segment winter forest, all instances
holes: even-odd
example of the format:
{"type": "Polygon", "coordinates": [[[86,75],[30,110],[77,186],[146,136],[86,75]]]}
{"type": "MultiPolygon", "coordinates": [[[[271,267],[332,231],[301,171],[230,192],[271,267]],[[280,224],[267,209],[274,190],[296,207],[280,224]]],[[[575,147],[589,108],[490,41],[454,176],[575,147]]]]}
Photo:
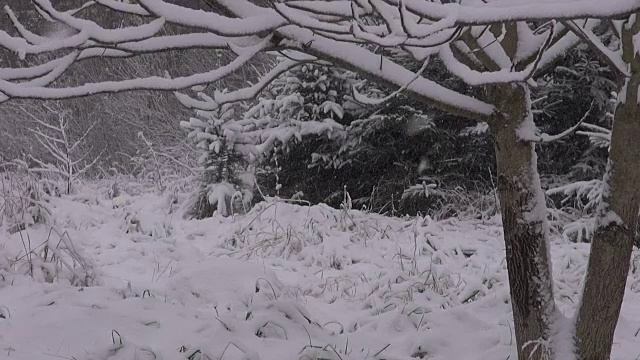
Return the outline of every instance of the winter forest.
{"type": "Polygon", "coordinates": [[[640,360],[640,0],[0,0],[0,359],[17,360],[579,360],[640,360]]]}

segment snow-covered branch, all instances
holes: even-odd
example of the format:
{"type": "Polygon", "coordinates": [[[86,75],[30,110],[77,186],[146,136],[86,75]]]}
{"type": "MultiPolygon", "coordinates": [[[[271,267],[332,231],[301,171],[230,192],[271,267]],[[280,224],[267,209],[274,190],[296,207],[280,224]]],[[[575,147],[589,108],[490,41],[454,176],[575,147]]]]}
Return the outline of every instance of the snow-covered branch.
{"type": "Polygon", "coordinates": [[[452,3],[443,5],[438,3],[420,0],[384,0],[385,2],[398,6],[401,2],[410,11],[420,16],[433,20],[439,20],[453,17],[456,25],[484,25],[508,22],[529,21],[565,20],[591,18],[615,18],[631,14],[640,9],[640,3],[633,0],[617,0],[604,3],[598,0],[588,0],[584,1],[576,0],[548,2],[539,0],[525,1],[517,1],[501,0],[488,2],[482,1],[469,1],[464,4],[452,3]]]}
{"type": "Polygon", "coordinates": [[[518,1],[505,0],[491,1],[466,1],[462,3],[455,3],[441,4],[437,2],[418,0],[382,0],[360,1],[341,1],[327,2],[312,0],[295,0],[284,3],[289,7],[312,14],[345,18],[351,17],[355,14],[360,17],[369,16],[377,12],[382,8],[381,3],[387,5],[385,13],[389,15],[399,11],[407,11],[425,20],[421,23],[427,23],[427,20],[435,23],[445,21],[448,26],[469,26],[486,25],[509,22],[529,21],[568,20],[590,18],[613,19],[634,13],[640,9],[640,4],[633,0],[616,0],[605,3],[597,0],[572,0],[551,2],[542,0],[518,1]]]}
{"type": "Polygon", "coordinates": [[[215,82],[231,74],[241,68],[258,53],[270,48],[271,44],[269,38],[261,43],[243,50],[241,54],[232,62],[217,69],[206,72],[183,77],[171,78],[154,76],[150,77],[118,81],[110,81],[91,83],[73,87],[57,88],[44,87],[18,83],[12,83],[5,80],[0,80],[0,91],[9,97],[40,99],[60,99],[87,96],[99,93],[111,93],[135,90],[156,90],[175,91],[215,82]]]}
{"type": "MultiPolygon", "coordinates": [[[[48,62],[19,68],[0,68],[0,102],[13,98],[57,99],[136,90],[181,91],[192,87],[212,84],[238,71],[251,62],[257,54],[270,51],[296,51],[304,57],[324,61],[359,73],[362,77],[415,96],[449,112],[483,121],[495,111],[494,106],[478,99],[451,90],[398,62],[389,52],[376,50],[374,46],[410,54],[421,63],[437,53],[452,72],[471,85],[511,82],[526,82],[541,68],[551,63],[582,38],[592,39],[591,27],[574,25],[573,19],[588,17],[607,18],[637,10],[637,1],[619,0],[605,7],[599,2],[570,0],[541,5],[534,2],[473,1],[462,4],[441,4],[419,0],[298,1],[274,2],[266,6],[259,6],[247,0],[211,0],[219,11],[188,8],[161,0],[140,0],[136,3],[102,0],[87,3],[84,7],[93,5],[141,19],[141,24],[112,29],[78,16],[76,11],[60,11],[48,0],[31,0],[45,18],[65,25],[68,30],[62,37],[50,38],[38,34],[19,22],[18,18],[8,6],[5,10],[19,37],[0,31],[0,46],[18,54],[23,59],[29,54],[56,53],[57,58],[48,62]],[[157,76],[121,79],[60,87],[51,86],[76,62],[97,57],[124,57],[192,48],[229,49],[238,55],[233,61],[216,69],[184,76],[157,76]],[[538,21],[559,18],[574,32],[551,28],[545,35],[535,31],[527,21],[538,21]],[[166,35],[166,24],[176,24],[183,30],[177,35],[166,35]],[[516,26],[495,25],[507,21],[516,26]]],[[[244,100],[257,96],[274,78],[296,65],[295,61],[282,64],[257,83],[225,93],[218,90],[212,98],[195,99],[182,94],[178,95],[183,104],[205,110],[212,110],[224,103],[244,100]]]]}
{"type": "MultiPolygon", "coordinates": [[[[451,45],[441,47],[439,54],[447,69],[467,83],[471,85],[479,85],[496,83],[525,82],[531,78],[537,69],[542,59],[542,55],[551,43],[554,32],[553,25],[548,32],[547,39],[539,47],[534,61],[527,65],[525,69],[521,71],[514,71],[510,68],[503,68],[497,71],[489,71],[481,72],[473,70],[466,65],[457,60],[451,48],[451,45]]],[[[492,59],[503,59],[504,52],[492,57],[492,59]]]]}
{"type": "Polygon", "coordinates": [[[194,108],[199,110],[210,111],[215,110],[225,104],[239,102],[255,98],[259,95],[261,91],[282,74],[306,62],[315,61],[315,58],[301,54],[295,59],[289,58],[281,62],[266,74],[256,83],[249,87],[243,88],[229,92],[224,92],[216,91],[213,98],[209,97],[203,93],[199,93],[200,99],[196,99],[184,93],[176,92],[177,99],[184,105],[190,108],[194,108]]]}
{"type": "Polygon", "coordinates": [[[602,58],[610,65],[612,69],[618,72],[624,76],[629,76],[629,72],[627,68],[627,65],[622,58],[622,55],[620,51],[616,52],[611,50],[600,41],[600,40],[590,29],[581,27],[573,21],[566,21],[565,24],[573,33],[587,43],[592,48],[601,55],[602,58]]]}

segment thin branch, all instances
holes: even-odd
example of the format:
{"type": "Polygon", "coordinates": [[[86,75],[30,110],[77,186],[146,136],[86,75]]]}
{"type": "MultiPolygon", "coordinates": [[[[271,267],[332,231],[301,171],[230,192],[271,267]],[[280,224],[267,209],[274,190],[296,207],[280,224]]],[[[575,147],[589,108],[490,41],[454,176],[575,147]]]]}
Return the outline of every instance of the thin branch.
{"type": "Polygon", "coordinates": [[[589,109],[578,122],[577,124],[559,134],[555,135],[544,134],[544,133],[540,135],[537,141],[539,143],[548,143],[560,140],[574,133],[579,128],[583,125],[583,123],[587,118],[590,114],[594,107],[596,101],[592,101],[589,109]]]}

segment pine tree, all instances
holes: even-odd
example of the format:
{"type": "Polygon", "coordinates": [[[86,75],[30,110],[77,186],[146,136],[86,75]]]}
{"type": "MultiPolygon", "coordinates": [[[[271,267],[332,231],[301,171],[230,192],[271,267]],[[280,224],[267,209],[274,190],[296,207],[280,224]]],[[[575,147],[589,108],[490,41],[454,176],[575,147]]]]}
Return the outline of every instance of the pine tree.
{"type": "Polygon", "coordinates": [[[278,193],[283,183],[285,195],[290,196],[299,192],[305,192],[309,188],[304,183],[313,178],[313,172],[308,169],[314,152],[338,141],[345,137],[344,128],[354,120],[354,112],[360,108],[350,100],[351,87],[357,82],[355,74],[322,64],[308,63],[289,71],[274,82],[263,97],[246,113],[245,117],[261,123],[261,153],[268,154],[262,168],[263,182],[271,185],[266,188],[275,187],[278,193]]]}
{"type": "Polygon", "coordinates": [[[198,163],[201,168],[201,186],[193,201],[192,207],[187,214],[192,217],[200,219],[212,216],[215,211],[224,216],[229,216],[233,212],[232,204],[235,197],[239,197],[243,204],[250,203],[252,196],[251,176],[247,176],[249,164],[242,152],[242,145],[237,137],[237,132],[233,128],[234,109],[229,106],[225,106],[218,110],[209,112],[197,111],[198,118],[194,117],[188,122],[181,122],[182,127],[189,130],[188,136],[196,145],[200,152],[198,163]]]}

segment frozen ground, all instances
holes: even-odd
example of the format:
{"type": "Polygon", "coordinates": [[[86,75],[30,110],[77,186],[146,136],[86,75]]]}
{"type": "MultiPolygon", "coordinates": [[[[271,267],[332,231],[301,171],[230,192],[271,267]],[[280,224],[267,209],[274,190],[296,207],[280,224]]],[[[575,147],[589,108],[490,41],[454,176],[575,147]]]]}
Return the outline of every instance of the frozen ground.
{"type": "MultiPolygon", "coordinates": [[[[84,360],[125,359],[251,359],[275,360],[298,359],[428,359],[439,360],[516,359],[500,224],[497,218],[486,221],[433,221],[428,218],[391,218],[355,211],[339,211],[324,206],[304,207],[283,203],[261,203],[247,215],[185,222],[168,197],[145,193],[108,199],[107,191],[97,186],[85,188],[79,195],[52,199],[48,206],[55,229],[41,224],[10,235],[6,224],[0,231],[0,358],[13,360],[68,359],[84,360]],[[48,244],[47,258],[25,255],[25,248],[40,254],[48,244]],[[71,254],[87,261],[73,268],[71,254]],[[61,263],[64,259],[74,272],[61,263]]],[[[588,245],[560,243],[559,238],[552,248],[557,285],[556,296],[563,310],[570,316],[584,269],[588,245]]],[[[614,344],[614,359],[640,359],[640,274],[630,271],[628,290],[614,344]]]]}

